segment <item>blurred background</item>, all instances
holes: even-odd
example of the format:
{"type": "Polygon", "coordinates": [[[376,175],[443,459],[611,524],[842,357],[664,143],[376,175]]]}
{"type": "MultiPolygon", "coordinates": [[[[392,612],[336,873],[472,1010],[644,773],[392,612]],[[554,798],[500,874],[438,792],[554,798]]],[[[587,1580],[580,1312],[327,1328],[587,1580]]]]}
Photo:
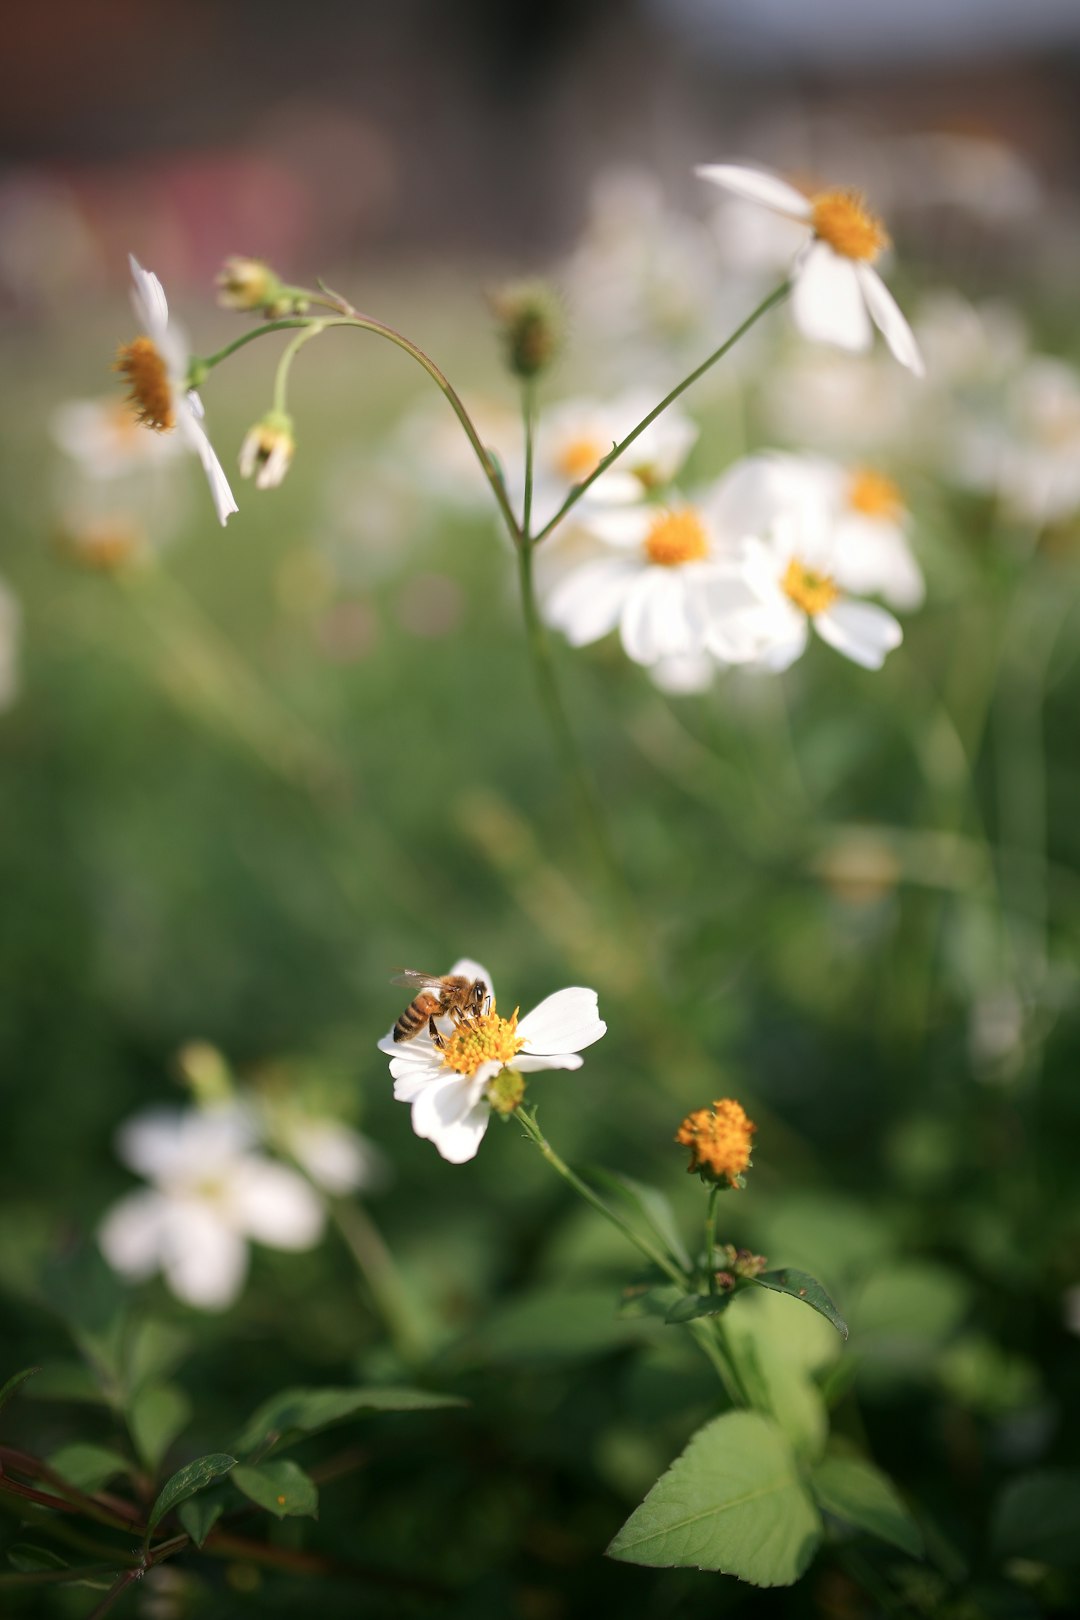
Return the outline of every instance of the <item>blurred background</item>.
{"type": "MultiPolygon", "coordinates": [[[[322,1612],[489,1614],[556,1620],[618,1602],[643,1615],[1076,1613],[1075,1516],[1052,1545],[994,1541],[1000,1494],[1026,1472],[1062,1469],[1076,1502],[1080,1307],[1077,1051],[1080,392],[1075,312],[1080,258],[1080,11],[1071,0],[909,0],[901,7],[682,0],[263,5],[94,3],[16,7],[0,58],[0,344],[3,356],[0,599],[0,1039],[5,1151],[0,1290],[5,1366],[68,1367],[101,1309],[145,1311],[175,1332],[192,1415],[173,1460],[222,1447],[253,1405],[282,1385],[417,1380],[470,1397],[469,1415],[375,1420],[361,1469],[330,1489],[302,1544],[380,1569],[370,1585],[330,1581],[322,1612]],[[109,367],[130,326],[127,253],[158,272],[198,354],[217,351],[247,319],[216,307],[213,278],[228,253],[267,258],[289,282],[326,281],[427,348],[475,409],[488,441],[517,455],[515,384],[502,370],[486,296],[506,276],[544,272],[560,292],[569,337],[542,403],[670,387],[784,274],[792,243],[693,178],[693,164],[727,159],[866,190],[898,247],[886,277],[917,327],[930,372],[923,388],[887,360],[810,349],[779,313],[685,401],[700,430],[685,480],[703,486],[745,451],[774,446],[883,467],[902,488],[927,597],[880,676],[849,667],[821,645],[774,682],[724,676],[704,695],[663,694],[610,643],[558,657],[559,678],[633,888],[642,934],[627,936],[575,831],[526,660],[510,556],[437,393],[397,349],[352,333],[308,347],[293,371],[297,459],[280,491],[257,492],[235,474],[243,434],[269,407],[277,339],[251,345],[206,381],[207,420],[241,508],[222,533],[191,458],[112,464],[70,403],[120,394],[109,367]],[[838,1426],[894,1474],[934,1531],[925,1565],[880,1548],[826,1554],[794,1594],[603,1561],[606,1542],[710,1407],[711,1392],[681,1338],[612,1315],[636,1258],[570,1203],[514,1127],[492,1128],[475,1163],[452,1168],[413,1135],[374,1045],[401,1010],[395,968],[443,969],[465,952],[489,966],[501,999],[526,1009],[563,984],[595,985],[611,1032],[580,1074],[539,1077],[544,1127],[565,1155],[657,1181],[695,1223],[701,1196],[670,1139],[686,1110],[730,1093],[759,1121],[757,1167],[724,1235],[823,1277],[853,1324],[850,1350],[806,1350],[838,1426]],[[125,1292],[96,1253],[101,1216],[136,1184],[114,1148],[118,1126],[147,1106],[189,1101],[178,1051],[197,1038],[224,1053],[245,1095],[365,1133],[382,1157],[358,1192],[400,1264],[417,1335],[404,1355],[356,1261],[347,1212],[309,1254],[256,1249],[247,1286],[224,1315],[192,1310],[155,1281],[125,1292]]],[[[298,1577],[234,1560],[185,1576],[150,1615],[287,1612],[310,1591],[298,1577]]],[[[14,1442],[46,1455],[75,1438],[108,1442],[116,1417],[60,1376],[4,1415],[14,1442]]],[[[11,1593],[12,1614],[89,1614],[91,1592],[11,1593]]]]}

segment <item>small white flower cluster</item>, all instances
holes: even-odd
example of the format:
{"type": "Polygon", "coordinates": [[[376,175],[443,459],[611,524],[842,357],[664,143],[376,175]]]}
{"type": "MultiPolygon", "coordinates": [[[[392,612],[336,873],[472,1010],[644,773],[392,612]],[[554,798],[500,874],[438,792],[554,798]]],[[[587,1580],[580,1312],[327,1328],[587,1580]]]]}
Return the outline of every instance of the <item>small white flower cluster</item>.
{"type": "Polygon", "coordinates": [[[332,1196],[366,1187],[383,1176],[381,1157],[371,1145],[338,1121],[296,1118],[295,1127],[274,1132],[307,1176],[257,1151],[264,1132],[255,1113],[231,1101],[200,1108],[155,1107],[126,1122],[117,1135],[117,1152],[124,1164],[152,1184],[123,1196],[104,1216],[97,1237],[109,1265],[131,1281],[142,1281],[160,1271],[172,1292],[187,1304],[205,1310],[223,1310],[237,1298],[247,1275],[249,1241],[288,1251],[306,1250],[319,1241],[326,1216],[322,1191],[332,1196]]]}

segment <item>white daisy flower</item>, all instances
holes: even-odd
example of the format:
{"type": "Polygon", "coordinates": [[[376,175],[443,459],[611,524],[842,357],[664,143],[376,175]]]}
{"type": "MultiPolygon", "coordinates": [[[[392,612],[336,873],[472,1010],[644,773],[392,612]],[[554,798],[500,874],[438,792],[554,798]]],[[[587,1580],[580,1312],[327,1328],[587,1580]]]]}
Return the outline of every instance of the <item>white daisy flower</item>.
{"type": "MultiPolygon", "coordinates": [[[[733,625],[727,616],[732,615],[730,591],[721,586],[714,610],[725,620],[725,630],[756,647],[756,661],[773,671],[787,668],[805,651],[811,625],[827,643],[864,668],[880,668],[887,653],[902,642],[901,626],[883,607],[849,597],[844,581],[845,557],[838,547],[835,530],[822,507],[807,504],[778,516],[767,539],[746,539],[740,569],[742,580],[757,600],[751,612],[736,610],[733,625]]],[[[706,602],[717,588],[707,580],[703,586],[706,602]]]]}
{"type": "Polygon", "coordinates": [[[283,1250],[306,1250],[321,1236],[325,1212],[318,1196],[302,1175],[251,1150],[256,1136],[247,1117],[236,1107],[224,1106],[204,1110],[157,1108],[131,1119],[120,1131],[116,1148],[122,1161],[153,1185],[122,1197],[105,1216],[97,1236],[109,1265],[131,1280],[143,1280],[160,1270],[173,1293],[190,1305],[207,1310],[223,1310],[238,1296],[247,1272],[249,1239],[283,1250]]]}
{"type": "Polygon", "coordinates": [[[132,303],[143,333],[120,348],[115,366],[130,386],[130,403],[139,421],[159,434],[176,430],[181,441],[198,456],[207,476],[219,521],[224,525],[231,514],[238,510],[223,470],[202,424],[203,408],[197,392],[185,388],[190,358],[187,344],[175,323],[170,322],[167,301],[159,279],[129,256],[133,279],[132,303]]]}
{"type": "Polygon", "coordinates": [[[733,663],[754,657],[758,645],[742,633],[753,621],[743,613],[757,600],[742,580],[738,567],[743,531],[734,520],[726,477],[689,503],[665,505],[645,504],[581,513],[577,524],[581,540],[567,551],[568,567],[546,581],[544,616],[574,646],[588,645],[618,628],[624,650],[633,661],[649,667],[674,659],[699,661],[703,652],[733,663]]]}
{"type": "Polygon", "coordinates": [[[955,451],[956,475],[967,486],[999,495],[1010,514],[1033,525],[1062,521],[1080,510],[1080,374],[1063,360],[1035,355],[993,404],[957,427],[955,451]]]}
{"type": "Polygon", "coordinates": [[[828,529],[835,558],[834,572],[846,591],[882,596],[891,606],[902,610],[920,607],[925,595],[925,582],[908,540],[909,516],[900,488],[891,478],[870,466],[848,467],[819,456],[769,453],[743,459],[729,474],[729,502],[745,535],[767,535],[785,514],[811,508],[820,514],[819,521],[828,529]]]}
{"type": "Polygon", "coordinates": [[[747,167],[725,164],[696,166],[698,176],[811,229],[811,237],[797,255],[792,272],[792,306],[796,324],[805,337],[855,351],[865,351],[871,347],[873,325],[878,326],[895,358],[918,375],[924,374],[923,361],[910,326],[874,268],[874,262],[890,242],[879,220],[869,212],[858,193],[834,189],[808,197],[777,175],[747,167]]]}
{"type": "Polygon", "coordinates": [[[90,480],[109,481],[159,465],[172,459],[183,448],[177,438],[162,434],[145,432],[130,402],[112,398],[66,401],[55,409],[50,424],[53,439],[90,480]]]}
{"type": "Polygon", "coordinates": [[[484,981],[491,999],[486,1011],[457,1025],[447,1018],[437,1021],[443,1045],[434,1043],[426,1028],[410,1042],[394,1042],[392,1031],[378,1043],[379,1050],[389,1055],[396,1099],[411,1104],[413,1129],[419,1137],[432,1141],[443,1158],[455,1164],[473,1159],[488,1126],[493,1106],[509,1113],[521,1098],[521,1081],[495,1090],[500,1077],[556,1069],[579,1069],[583,1063],[580,1052],[606,1034],[607,1024],[599,1017],[596,991],[581,987],[560,989],[519,1020],[517,1009],[509,1019],[498,1015],[490,976],[480,964],[464,958],[455,963],[450,973],[484,981]]]}

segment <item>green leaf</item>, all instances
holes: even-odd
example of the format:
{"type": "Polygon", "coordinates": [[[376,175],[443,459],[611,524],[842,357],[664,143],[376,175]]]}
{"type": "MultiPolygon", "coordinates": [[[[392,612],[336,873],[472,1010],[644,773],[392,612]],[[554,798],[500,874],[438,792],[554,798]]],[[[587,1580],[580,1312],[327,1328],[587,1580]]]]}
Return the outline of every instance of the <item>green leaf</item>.
{"type": "Polygon", "coordinates": [[[164,1516],[181,1502],[194,1495],[218,1478],[230,1471],[236,1465],[236,1458],[224,1453],[212,1453],[195,1460],[172,1475],[159,1494],[149,1518],[147,1528],[148,1536],[164,1516]]]}
{"type": "Polygon", "coordinates": [[[83,1362],[58,1360],[42,1363],[33,1382],[26,1389],[27,1398],[42,1401],[65,1401],[107,1404],[101,1384],[90,1369],[83,1362]]]}
{"type": "Polygon", "coordinates": [[[605,1354],[639,1341],[652,1331],[652,1323],[645,1317],[633,1318],[618,1314],[616,1297],[608,1285],[560,1285],[546,1286],[508,1300],[493,1310],[463,1347],[484,1364],[530,1365],[576,1361],[605,1354]]]}
{"type": "Polygon", "coordinates": [[[915,1261],[889,1265],[868,1278],[852,1309],[862,1357],[882,1372],[911,1376],[924,1373],[934,1362],[942,1346],[954,1336],[968,1308],[972,1290],[966,1278],[944,1266],[933,1262],[915,1261]]]}
{"type": "Polygon", "coordinates": [[[763,1290],[747,1290],[725,1321],[727,1343],[751,1407],[775,1419],[800,1459],[816,1460],[823,1454],[828,1432],[828,1417],[821,1391],[812,1375],[821,1338],[834,1354],[839,1344],[833,1331],[818,1315],[799,1309],[789,1297],[763,1290]]]}
{"type": "Polygon", "coordinates": [[[762,1273],[752,1280],[762,1287],[788,1295],[806,1304],[830,1321],[844,1339],[848,1339],[849,1331],[847,1324],[820,1283],[805,1272],[789,1267],[762,1273]]]}
{"type": "Polygon", "coordinates": [[[134,1394],[151,1381],[162,1385],[189,1352],[192,1342],[191,1334],[171,1323],[152,1317],[144,1317],[130,1325],[125,1340],[123,1360],[124,1388],[134,1394]]]}
{"type": "Polygon", "coordinates": [[[665,1320],[668,1324],[679,1324],[702,1317],[719,1315],[728,1307],[734,1297],[734,1290],[720,1294],[695,1294],[681,1297],[666,1313],[665,1320]]]}
{"type": "Polygon", "coordinates": [[[129,1427],[139,1456],[151,1474],[155,1474],[169,1447],[190,1420],[192,1409],[190,1399],[178,1386],[166,1384],[148,1384],[133,1397],[128,1414],[129,1427]]]}
{"type": "Polygon", "coordinates": [[[26,1542],[18,1542],[7,1549],[6,1556],[14,1568],[22,1573],[36,1573],[41,1571],[60,1570],[69,1568],[68,1561],[52,1549],[26,1542]]]}
{"type": "Polygon", "coordinates": [[[616,1193],[636,1211],[659,1238],[670,1256],[687,1272],[691,1267],[691,1259],[683,1243],[675,1216],[668,1198],[658,1189],[622,1174],[600,1169],[589,1169],[589,1179],[616,1193]]]}
{"type": "Polygon", "coordinates": [[[649,1317],[666,1320],[669,1311],[675,1303],[685,1298],[681,1290],[674,1284],[663,1283],[655,1286],[644,1284],[632,1285],[623,1290],[619,1313],[623,1317],[649,1317]]]}
{"type": "Polygon", "coordinates": [[[0,1389],[0,1411],[27,1380],[41,1371],[40,1366],[31,1366],[9,1377],[0,1389]]]}
{"type": "Polygon", "coordinates": [[[1080,1560],[1080,1469],[1050,1468],[1027,1473],[1007,1484],[998,1497],[992,1520],[991,1538],[994,1548],[1001,1558],[1021,1557],[1057,1566],[1075,1566],[1080,1560]]]}
{"type": "Polygon", "coordinates": [[[253,1466],[241,1465],[233,1471],[232,1482],[250,1499],[280,1519],[289,1516],[318,1517],[318,1492],[314,1481],[295,1462],[286,1459],[253,1466]]]}
{"type": "Polygon", "coordinates": [[[218,1492],[206,1492],[183,1502],[178,1509],[179,1522],[198,1548],[202,1548],[208,1535],[224,1511],[225,1505],[224,1497],[218,1492]]]}
{"type": "Polygon", "coordinates": [[[47,1458],[49,1466],[76,1489],[93,1493],[119,1474],[129,1473],[131,1464],[122,1455],[94,1444],[76,1442],[60,1448],[47,1458]]]}
{"type": "Polygon", "coordinates": [[[751,1412],[729,1412],[711,1421],[699,1431],[614,1538],[607,1551],[614,1558],[642,1565],[692,1567],[729,1573],[758,1586],[791,1585],[805,1571],[821,1539],[821,1522],[813,1501],[799,1480],[795,1460],[782,1432],[769,1419],[751,1412]]]}
{"type": "Polygon", "coordinates": [[[867,1532],[917,1558],[923,1557],[924,1547],[920,1529],[888,1477],[864,1459],[836,1455],[827,1457],[820,1463],[811,1476],[811,1486],[820,1507],[855,1528],[867,1532]]]}
{"type": "Polygon", "coordinates": [[[467,1405],[463,1398],[403,1387],[372,1387],[366,1388],[287,1389],[271,1397],[253,1414],[235,1444],[238,1452],[247,1453],[267,1447],[290,1444],[301,1436],[314,1433],[345,1421],[365,1412],[430,1410],[467,1405]]]}

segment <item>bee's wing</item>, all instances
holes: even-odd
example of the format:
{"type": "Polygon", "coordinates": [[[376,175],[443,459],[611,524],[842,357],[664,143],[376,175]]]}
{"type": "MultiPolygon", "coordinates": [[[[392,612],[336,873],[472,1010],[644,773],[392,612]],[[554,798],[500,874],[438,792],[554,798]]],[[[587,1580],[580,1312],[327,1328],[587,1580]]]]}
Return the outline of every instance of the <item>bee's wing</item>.
{"type": "Polygon", "coordinates": [[[402,970],[390,978],[392,984],[416,990],[428,989],[433,990],[441,990],[443,983],[443,975],[432,975],[412,970],[402,970]]]}

